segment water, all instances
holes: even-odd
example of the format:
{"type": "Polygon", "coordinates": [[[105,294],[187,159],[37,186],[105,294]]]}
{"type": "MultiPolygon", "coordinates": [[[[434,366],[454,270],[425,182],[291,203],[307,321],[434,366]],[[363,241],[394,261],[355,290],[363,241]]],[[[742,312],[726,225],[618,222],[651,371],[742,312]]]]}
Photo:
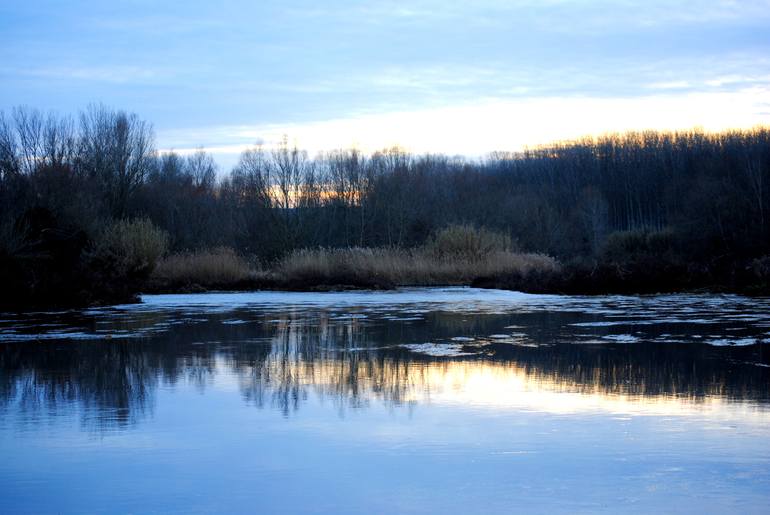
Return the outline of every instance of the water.
{"type": "Polygon", "coordinates": [[[394,513],[629,512],[768,513],[770,496],[770,300],[730,296],[562,297],[455,288],[406,290],[384,293],[267,293],[146,296],[143,304],[79,311],[0,315],[0,513],[394,513]]]}

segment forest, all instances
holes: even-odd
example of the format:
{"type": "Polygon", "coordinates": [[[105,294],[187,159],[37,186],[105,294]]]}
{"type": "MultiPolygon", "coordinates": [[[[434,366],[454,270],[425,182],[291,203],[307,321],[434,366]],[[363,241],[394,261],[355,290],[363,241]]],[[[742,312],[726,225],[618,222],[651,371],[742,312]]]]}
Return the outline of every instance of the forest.
{"type": "Polygon", "coordinates": [[[255,146],[243,152],[232,171],[219,170],[211,154],[202,149],[192,152],[158,152],[152,125],[134,114],[93,104],[73,118],[22,106],[0,116],[0,302],[3,306],[77,305],[130,299],[139,292],[217,289],[349,287],[387,288],[410,284],[468,284],[536,292],[593,293],[649,293],[669,291],[731,291],[759,294],[770,292],[770,127],[712,133],[696,129],[678,132],[650,131],[603,135],[549,144],[516,152],[494,152],[480,159],[443,155],[415,155],[395,146],[370,154],[347,148],[311,156],[286,139],[274,147],[255,146]]]}

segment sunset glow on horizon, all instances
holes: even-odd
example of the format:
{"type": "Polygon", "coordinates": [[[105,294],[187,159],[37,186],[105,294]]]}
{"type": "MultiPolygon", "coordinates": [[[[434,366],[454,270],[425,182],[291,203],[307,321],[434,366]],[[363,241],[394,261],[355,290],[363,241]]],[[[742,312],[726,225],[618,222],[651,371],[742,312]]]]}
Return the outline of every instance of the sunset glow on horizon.
{"type": "MultiPolygon", "coordinates": [[[[770,106],[770,89],[757,88],[733,93],[707,93],[679,96],[670,94],[633,98],[539,98],[514,101],[490,100],[451,107],[360,115],[351,117],[292,124],[225,126],[213,129],[218,142],[205,149],[226,160],[234,159],[242,152],[259,144],[266,148],[277,146],[286,136],[290,143],[308,151],[311,155],[331,150],[354,148],[369,154],[386,148],[397,147],[419,154],[436,153],[474,158],[482,157],[494,151],[518,151],[557,142],[614,133],[651,130],[672,131],[702,130],[706,132],[747,129],[770,123],[770,111],[762,112],[763,106],[770,106]]],[[[197,148],[182,145],[164,148],[184,154],[193,152],[197,148]]],[[[166,135],[172,139],[177,135],[172,132],[166,135]]]]}

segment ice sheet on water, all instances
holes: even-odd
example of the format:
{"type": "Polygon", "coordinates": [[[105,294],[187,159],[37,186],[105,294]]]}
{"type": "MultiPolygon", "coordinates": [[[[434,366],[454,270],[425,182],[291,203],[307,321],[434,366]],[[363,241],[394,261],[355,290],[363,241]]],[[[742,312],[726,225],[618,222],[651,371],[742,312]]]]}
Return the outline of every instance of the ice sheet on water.
{"type": "MultiPolygon", "coordinates": [[[[679,339],[694,340],[716,340],[715,345],[735,345],[752,335],[762,339],[770,324],[770,298],[750,298],[738,296],[689,295],[641,296],[578,296],[532,295],[517,292],[460,288],[408,288],[385,292],[257,292],[157,295],[143,296],[143,303],[69,312],[65,317],[58,316],[61,312],[45,315],[30,313],[2,317],[17,333],[41,333],[14,337],[16,339],[89,338],[104,337],[114,327],[131,327],[133,332],[125,336],[143,336],[173,330],[173,326],[222,319],[226,325],[248,322],[279,324],[315,323],[323,318],[342,324],[361,318],[361,324],[384,325],[391,321],[406,323],[423,321],[427,313],[438,312],[463,316],[463,321],[470,321],[472,316],[500,314],[510,317],[497,327],[489,327],[490,336],[477,337],[475,342],[465,341],[467,345],[511,344],[524,345],[533,343],[527,334],[533,326],[529,314],[553,312],[564,314],[559,341],[596,340],[606,344],[618,337],[604,333],[632,334],[646,341],[660,341],[666,337],[656,334],[657,325],[682,324],[677,330],[665,329],[679,339]],[[67,333],[64,328],[44,325],[64,319],[66,325],[75,326],[74,332],[67,333]],[[686,324],[703,324],[709,331],[694,330],[686,324]],[[622,326],[635,326],[633,332],[622,326]]],[[[12,337],[6,331],[0,337],[7,341],[12,337]]],[[[626,335],[617,341],[632,341],[626,335]]],[[[464,340],[450,340],[462,344],[464,340]]]]}
{"type": "Polygon", "coordinates": [[[126,311],[195,310],[210,312],[225,312],[237,309],[248,308],[322,307],[329,308],[354,306],[372,312],[390,311],[389,316],[397,312],[402,316],[410,317],[434,311],[439,305],[442,310],[457,312],[505,313],[512,309],[517,309],[529,304],[558,302],[559,296],[551,295],[533,295],[519,292],[458,287],[446,288],[406,288],[390,291],[312,292],[257,292],[147,295],[141,297],[142,303],[117,306],[113,309],[126,311]]]}

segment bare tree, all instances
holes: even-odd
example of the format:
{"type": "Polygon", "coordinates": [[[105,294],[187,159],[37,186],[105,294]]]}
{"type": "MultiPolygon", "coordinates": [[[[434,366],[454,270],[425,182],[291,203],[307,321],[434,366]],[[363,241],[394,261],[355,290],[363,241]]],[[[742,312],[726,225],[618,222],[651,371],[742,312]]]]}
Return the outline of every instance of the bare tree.
{"type": "Polygon", "coordinates": [[[87,175],[100,181],[105,191],[110,208],[114,216],[120,217],[125,216],[130,198],[142,182],[151,168],[154,155],[154,136],[150,124],[141,120],[134,114],[128,114],[122,111],[114,111],[101,106],[92,105],[81,114],[80,127],[80,144],[79,155],[81,167],[87,175]]]}
{"type": "Polygon", "coordinates": [[[0,180],[4,180],[10,177],[21,173],[21,164],[19,160],[19,156],[18,145],[15,130],[10,119],[6,117],[5,113],[0,111],[0,180]]]}
{"type": "Polygon", "coordinates": [[[236,166],[231,173],[231,183],[239,200],[252,204],[256,203],[261,207],[267,208],[272,206],[272,182],[271,168],[262,146],[258,144],[242,153],[236,166]]]}
{"type": "Polygon", "coordinates": [[[188,156],[186,160],[186,167],[187,173],[191,176],[193,185],[197,188],[207,191],[213,189],[216,181],[217,167],[212,155],[208,153],[201,147],[194,153],[188,156]]]}

